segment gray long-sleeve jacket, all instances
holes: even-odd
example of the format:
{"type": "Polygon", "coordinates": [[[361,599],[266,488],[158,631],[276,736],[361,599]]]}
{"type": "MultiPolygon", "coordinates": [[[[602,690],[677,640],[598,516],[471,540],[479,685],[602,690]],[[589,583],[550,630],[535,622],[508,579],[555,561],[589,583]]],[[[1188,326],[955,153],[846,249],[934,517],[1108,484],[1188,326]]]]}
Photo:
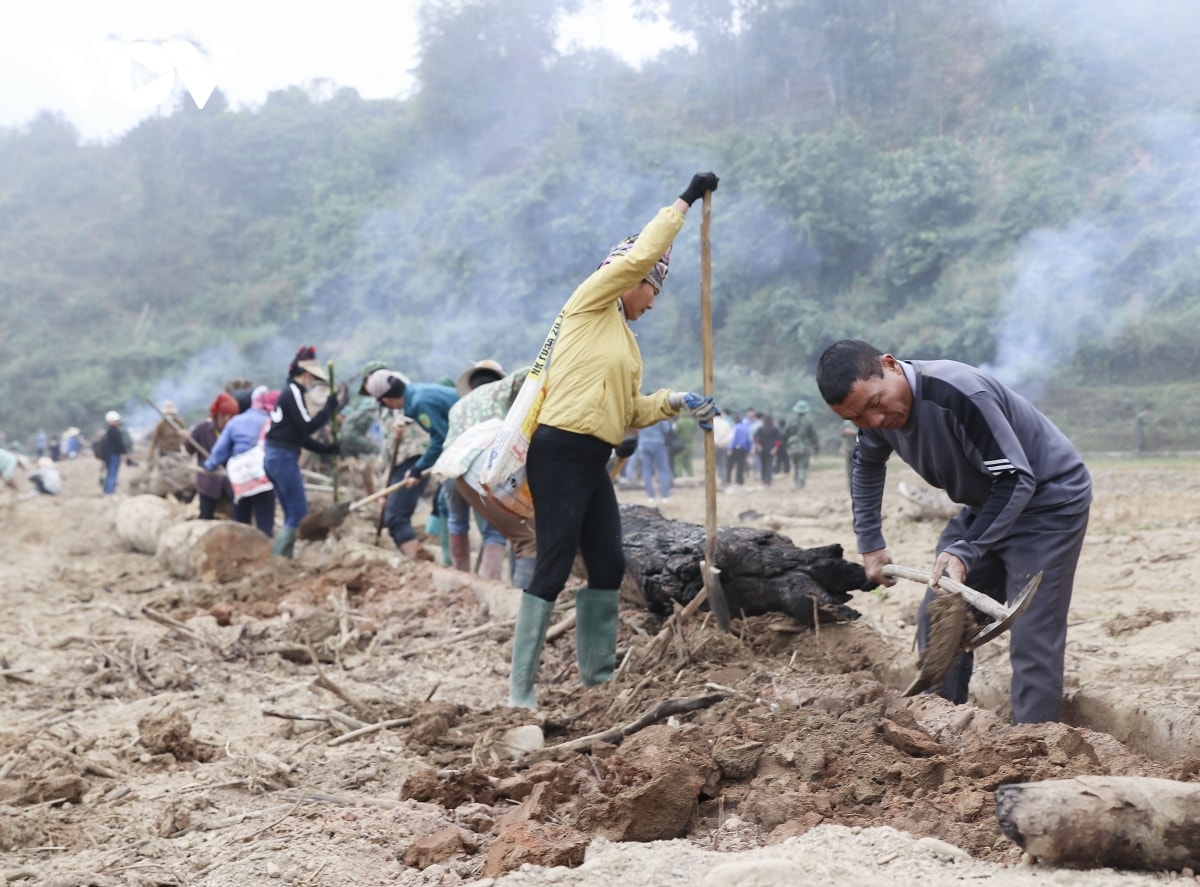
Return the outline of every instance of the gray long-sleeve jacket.
{"type": "Polygon", "coordinates": [[[1008,534],[1020,515],[1030,511],[1077,513],[1087,510],[1092,500],[1091,478],[1078,452],[1060,429],[1022,397],[980,369],[953,361],[901,361],[914,396],[913,409],[906,424],[898,430],[860,430],[851,481],[855,531],[860,553],[885,548],[881,510],[888,456],[894,451],[930,485],[945,490],[950,499],[977,512],[967,537],[951,544],[946,550],[961,559],[968,568],[1008,534]]]}

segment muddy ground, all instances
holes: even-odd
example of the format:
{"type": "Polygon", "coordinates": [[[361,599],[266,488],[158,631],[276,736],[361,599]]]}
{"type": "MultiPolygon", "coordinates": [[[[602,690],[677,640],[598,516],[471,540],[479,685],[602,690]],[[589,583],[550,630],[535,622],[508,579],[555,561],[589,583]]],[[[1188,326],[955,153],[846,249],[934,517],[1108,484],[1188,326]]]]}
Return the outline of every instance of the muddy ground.
{"type": "MultiPolygon", "coordinates": [[[[94,459],[63,463],[63,497],[0,498],[0,594],[7,617],[0,626],[0,882],[63,885],[609,883],[618,878],[659,883],[645,874],[651,857],[675,880],[711,873],[714,861],[806,852],[811,874],[821,851],[839,860],[820,883],[861,883],[886,876],[939,881],[919,861],[990,883],[1040,871],[996,825],[993,792],[1000,784],[1089,774],[1144,775],[1200,782],[1200,623],[1193,590],[1200,556],[1193,529],[1200,517],[1200,462],[1111,459],[1093,464],[1097,498],[1076,592],[1068,653],[1068,725],[1008,728],[1005,640],[981,648],[971,706],[900,697],[916,663],[910,640],[920,588],[913,583],[853,596],[860,620],[811,630],[782,615],[735,620],[733,635],[720,634],[703,614],[652,648],[660,622],[630,605],[622,609],[619,680],[587,691],[576,682],[572,631],[546,646],[538,714],[506,709],[511,592],[431,564],[401,561],[392,546],[375,546],[372,508],[356,512],[333,538],[299,546],[296,562],[273,561],[223,585],[174,578],[152,556],[127,550],[113,530],[117,502],[100,497],[94,459]],[[627,724],[667,700],[692,700],[696,710],[676,713],[616,744],[525,752],[530,736],[551,746],[627,724]],[[480,600],[490,602],[494,628],[436,647],[489,622],[480,600]]],[[[854,557],[849,507],[840,461],[819,461],[806,489],[749,487],[719,496],[720,522],[774,528],[804,547],[841,542],[854,557]]],[[[896,560],[927,568],[938,524],[892,519],[885,526],[896,560]]],[[[661,509],[666,516],[703,523],[703,490],[685,480],[661,509]]],[[[1055,872],[1055,883],[1158,883],[1164,875],[1055,872]]],[[[900,504],[894,485],[915,478],[899,467],[890,478],[889,512],[900,504]]],[[[628,487],[622,501],[644,503],[644,492],[628,487]]]]}

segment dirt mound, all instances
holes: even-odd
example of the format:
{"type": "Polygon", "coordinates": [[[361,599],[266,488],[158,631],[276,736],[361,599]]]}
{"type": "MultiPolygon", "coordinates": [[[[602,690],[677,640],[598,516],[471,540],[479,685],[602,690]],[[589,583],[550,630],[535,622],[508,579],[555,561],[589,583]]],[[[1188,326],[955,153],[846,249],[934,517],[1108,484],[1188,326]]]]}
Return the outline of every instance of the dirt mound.
{"type": "MultiPolygon", "coordinates": [[[[1062,724],[1010,727],[1001,704],[954,706],[934,697],[900,695],[916,665],[909,643],[914,595],[857,594],[865,619],[810,628],[781,613],[735,619],[733,634],[720,633],[703,612],[673,633],[665,647],[649,643],[664,623],[644,609],[622,609],[617,680],[589,690],[578,685],[572,631],[545,646],[537,713],[506,708],[510,626],[482,626],[479,599],[461,573],[399,559],[393,549],[373,546],[374,524],[357,513],[327,541],[301,545],[297,562],[274,560],[221,584],[171,576],[149,556],[122,548],[113,531],[112,503],[99,498],[91,466],[67,464],[68,497],[19,500],[0,513],[14,547],[0,570],[11,618],[0,629],[0,686],[8,713],[0,730],[0,844],[10,882],[124,884],[137,883],[453,884],[502,875],[529,862],[526,880],[554,871],[557,883],[591,883],[584,851],[652,842],[694,872],[681,842],[727,853],[778,847],[777,865],[801,841],[849,842],[844,826],[875,835],[873,847],[893,847],[890,828],[930,843],[895,852],[921,859],[1014,865],[1022,852],[996,825],[994,791],[1002,784],[1084,775],[1143,775],[1197,781],[1200,761],[1190,755],[1151,761],[1102,731],[1062,724]]],[[[1187,617],[1152,599],[1084,626],[1082,644],[1110,642],[1103,664],[1129,675],[1111,694],[1163,700],[1160,630],[1194,631],[1187,617]]],[[[791,491],[762,492],[761,510],[802,546],[845,541],[848,517],[840,472],[815,472],[804,496],[825,498],[821,507],[789,508],[791,491]]],[[[691,520],[702,513],[701,490],[682,485],[672,499],[673,517],[691,520]]],[[[897,547],[925,545],[937,528],[903,526],[897,547]]],[[[1088,687],[1090,659],[1074,656],[1069,674],[1088,687]]],[[[980,656],[980,687],[986,691],[995,660],[980,656]]],[[[1100,502],[1099,533],[1120,526],[1100,502]]],[[[722,507],[743,512],[747,503],[731,493],[722,507]]],[[[1091,613],[1085,581],[1077,608],[1091,613]]],[[[1109,544],[1122,558],[1145,556],[1109,544]]]]}

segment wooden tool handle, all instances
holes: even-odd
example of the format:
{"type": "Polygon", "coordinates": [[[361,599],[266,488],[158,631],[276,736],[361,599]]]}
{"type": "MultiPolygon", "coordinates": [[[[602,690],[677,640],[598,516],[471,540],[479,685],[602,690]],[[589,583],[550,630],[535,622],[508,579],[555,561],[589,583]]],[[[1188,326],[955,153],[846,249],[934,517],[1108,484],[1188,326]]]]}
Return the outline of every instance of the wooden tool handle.
{"type": "Polygon", "coordinates": [[[143,398],[148,405],[164,419],[176,427],[187,435],[186,440],[207,459],[212,455],[203,445],[191,438],[189,431],[183,423],[177,419],[169,418],[150,398],[143,398]]]}
{"type": "MultiPolygon", "coordinates": [[[[938,584],[940,588],[959,595],[970,604],[994,619],[1002,619],[1010,615],[1010,610],[998,601],[959,582],[951,577],[943,575],[938,584]]],[[[887,564],[882,567],[881,572],[886,576],[909,579],[916,582],[928,584],[933,575],[929,572],[894,564],[887,564]]]]}
{"type": "Polygon", "coordinates": [[[404,486],[404,479],[366,496],[350,504],[349,510],[353,511],[365,505],[391,494],[404,486]]]}

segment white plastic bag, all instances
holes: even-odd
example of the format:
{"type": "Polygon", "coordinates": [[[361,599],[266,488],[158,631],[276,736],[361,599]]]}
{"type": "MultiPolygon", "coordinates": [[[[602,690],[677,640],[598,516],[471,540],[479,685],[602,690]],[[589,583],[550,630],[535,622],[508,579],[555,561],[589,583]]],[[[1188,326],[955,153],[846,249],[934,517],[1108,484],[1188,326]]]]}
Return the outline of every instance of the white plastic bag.
{"type": "Polygon", "coordinates": [[[271,423],[269,419],[264,425],[259,437],[254,446],[240,454],[230,457],[226,463],[226,470],[233,493],[235,503],[246,497],[272,490],[274,486],[267,476],[263,464],[265,453],[264,437],[271,423]]]}
{"type": "Polygon", "coordinates": [[[533,515],[532,496],[527,483],[525,465],[530,441],[538,425],[538,418],[545,395],[545,381],[553,348],[562,325],[563,315],[560,311],[517,396],[505,417],[503,424],[485,457],[479,478],[489,497],[502,507],[519,517],[528,518],[533,515]]]}

